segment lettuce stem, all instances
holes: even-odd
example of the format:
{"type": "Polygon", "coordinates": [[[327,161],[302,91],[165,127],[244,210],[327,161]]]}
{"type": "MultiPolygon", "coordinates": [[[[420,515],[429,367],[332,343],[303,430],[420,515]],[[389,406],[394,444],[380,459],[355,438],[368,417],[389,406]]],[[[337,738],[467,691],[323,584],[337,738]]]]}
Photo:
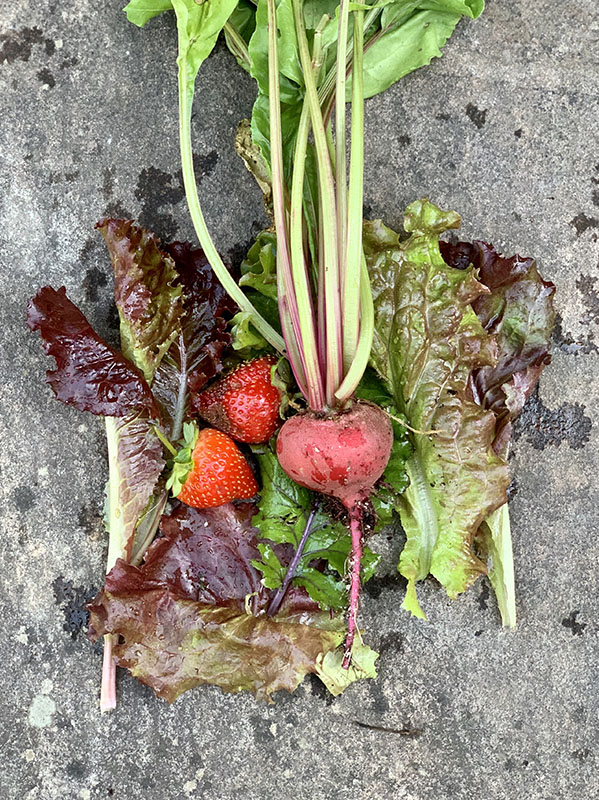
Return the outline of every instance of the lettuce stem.
{"type": "Polygon", "coordinates": [[[483,529],[487,529],[489,536],[487,544],[492,563],[489,573],[489,579],[494,590],[504,627],[515,628],[517,623],[516,614],[514,565],[510,520],[508,504],[504,503],[501,507],[487,517],[483,525],[483,529]]]}

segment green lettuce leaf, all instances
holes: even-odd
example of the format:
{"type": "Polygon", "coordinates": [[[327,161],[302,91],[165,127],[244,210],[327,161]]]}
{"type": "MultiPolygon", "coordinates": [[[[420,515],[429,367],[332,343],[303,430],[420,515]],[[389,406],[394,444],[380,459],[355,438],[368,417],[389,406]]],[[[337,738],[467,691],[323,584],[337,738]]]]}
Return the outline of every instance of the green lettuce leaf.
{"type": "Polygon", "coordinates": [[[178,283],[178,275],[173,260],[160,247],[160,241],[150,232],[134,224],[131,220],[113,219],[103,219],[95,226],[102,233],[111,258],[114,274],[114,294],[120,320],[121,347],[123,354],[143,372],[147,381],[151,383],[157,367],[172,343],[179,335],[181,328],[180,322],[183,311],[182,287],[178,283]]]}
{"type": "Polygon", "coordinates": [[[371,364],[386,384],[398,409],[418,433],[410,434],[414,451],[406,464],[410,483],[402,497],[400,515],[407,539],[398,568],[409,584],[404,607],[422,617],[415,593],[415,582],[432,572],[452,598],[464,590],[487,568],[472,550],[472,540],[485,517],[505,502],[508,480],[507,463],[492,450],[496,422],[493,413],[478,406],[467,391],[471,371],[497,363],[497,346],[493,337],[486,333],[470,304],[488,290],[478,282],[472,268],[460,271],[449,267],[440,255],[438,241],[440,233],[459,224],[459,217],[452,212],[443,212],[428,201],[418,201],[407,208],[405,226],[411,236],[404,244],[398,244],[397,236],[379,223],[365,225],[365,249],[373,286],[376,332],[371,364]]]}

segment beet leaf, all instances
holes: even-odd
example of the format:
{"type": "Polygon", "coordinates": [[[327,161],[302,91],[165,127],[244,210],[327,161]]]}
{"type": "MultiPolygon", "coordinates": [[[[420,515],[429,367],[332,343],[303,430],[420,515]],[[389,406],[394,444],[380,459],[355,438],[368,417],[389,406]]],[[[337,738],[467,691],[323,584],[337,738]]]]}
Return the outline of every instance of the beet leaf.
{"type": "MultiPolygon", "coordinates": [[[[259,464],[263,486],[259,506],[253,522],[259,532],[258,548],[260,556],[252,561],[253,566],[262,573],[264,586],[276,590],[284,584],[290,563],[297,552],[313,508],[319,503],[315,494],[297,485],[281,468],[275,454],[269,449],[253,448],[259,464]]],[[[314,601],[323,609],[345,610],[348,602],[346,586],[343,579],[351,546],[351,538],[348,534],[346,525],[319,509],[311,517],[309,530],[293,572],[292,585],[303,587],[314,601]],[[319,561],[326,562],[326,569],[318,565],[319,561]]],[[[380,557],[365,547],[362,562],[362,581],[366,583],[373,575],[380,557]]]]}

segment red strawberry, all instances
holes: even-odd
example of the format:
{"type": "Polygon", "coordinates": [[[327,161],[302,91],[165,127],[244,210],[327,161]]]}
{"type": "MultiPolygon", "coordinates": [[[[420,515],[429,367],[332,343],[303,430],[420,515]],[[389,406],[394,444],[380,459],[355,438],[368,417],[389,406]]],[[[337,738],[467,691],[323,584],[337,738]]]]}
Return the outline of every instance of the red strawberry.
{"type": "Polygon", "coordinates": [[[200,508],[208,508],[222,505],[234,499],[249,499],[258,493],[258,486],[253,473],[245,458],[231,438],[220,431],[208,428],[200,431],[192,424],[185,424],[184,429],[185,439],[182,448],[175,457],[172,473],[167,483],[167,488],[172,488],[173,494],[186,504],[200,508]]]}
{"type": "Polygon", "coordinates": [[[271,383],[271,370],[278,360],[275,356],[264,356],[245,363],[220,379],[214,384],[196,397],[194,405],[199,414],[212,425],[237,440],[249,443],[259,443],[268,441],[275,431],[280,421],[279,414],[282,392],[271,383]]]}

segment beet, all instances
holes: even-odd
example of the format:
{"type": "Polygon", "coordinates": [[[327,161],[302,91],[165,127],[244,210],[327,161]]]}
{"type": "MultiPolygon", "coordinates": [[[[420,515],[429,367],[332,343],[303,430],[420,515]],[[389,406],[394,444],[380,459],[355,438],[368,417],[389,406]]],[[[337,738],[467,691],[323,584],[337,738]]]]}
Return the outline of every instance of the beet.
{"type": "Polygon", "coordinates": [[[393,432],[389,416],[379,407],[366,402],[355,402],[350,409],[329,415],[318,414],[311,411],[289,418],[282,427],[277,440],[277,453],[281,466],[290,477],[303,487],[339,499],[349,512],[352,539],[350,596],[348,630],[345,646],[344,667],[349,667],[355,630],[360,584],[360,565],[362,553],[362,504],[369,496],[375,483],[381,476],[389,459],[393,442],[393,432]]]}

